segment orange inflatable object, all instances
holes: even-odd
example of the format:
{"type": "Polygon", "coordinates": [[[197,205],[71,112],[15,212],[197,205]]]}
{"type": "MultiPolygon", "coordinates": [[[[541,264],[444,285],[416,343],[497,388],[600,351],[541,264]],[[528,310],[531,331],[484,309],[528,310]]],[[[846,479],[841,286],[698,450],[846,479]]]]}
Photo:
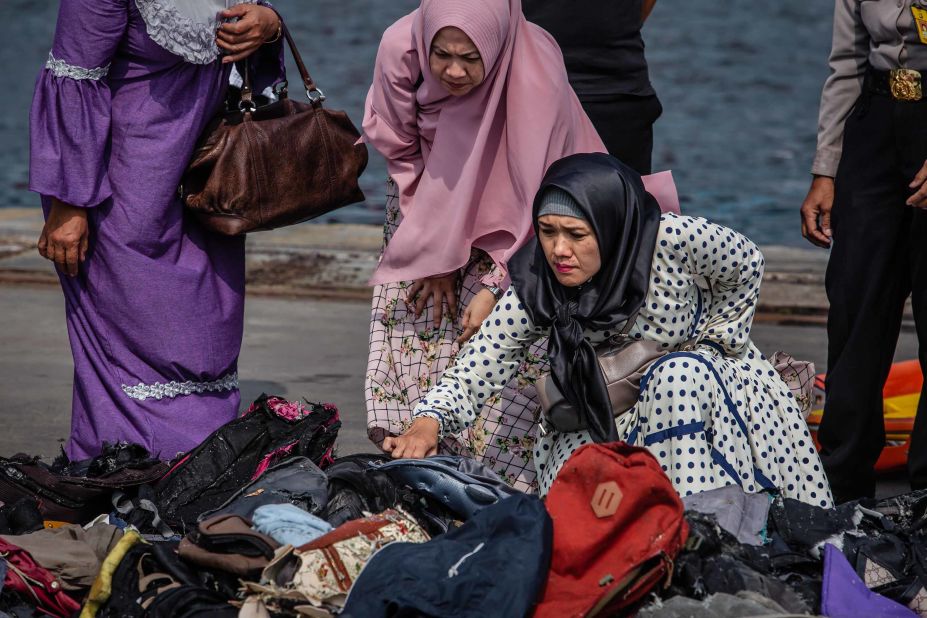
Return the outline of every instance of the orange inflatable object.
{"type": "MultiPolygon", "coordinates": [[[[924,378],[917,359],[893,364],[883,390],[883,407],[885,419],[886,444],[876,465],[877,472],[886,472],[904,468],[907,462],[911,434],[924,378]]],[[[817,432],[823,413],[823,409],[816,409],[810,414],[807,420],[815,445],[820,448],[817,438],[817,432]]],[[[824,388],[824,374],[816,376],[815,388],[822,393],[824,388]]]]}

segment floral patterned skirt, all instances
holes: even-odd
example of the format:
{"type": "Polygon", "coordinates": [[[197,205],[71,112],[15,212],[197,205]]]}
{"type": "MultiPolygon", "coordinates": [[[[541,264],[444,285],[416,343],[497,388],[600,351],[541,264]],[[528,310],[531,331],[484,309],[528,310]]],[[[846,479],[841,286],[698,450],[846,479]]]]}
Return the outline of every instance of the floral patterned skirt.
{"type": "MultiPolygon", "coordinates": [[[[454,362],[459,347],[453,341],[463,331],[459,319],[453,320],[445,313],[438,329],[433,326],[433,306],[431,301],[421,316],[416,320],[413,307],[405,304],[406,292],[413,282],[401,282],[375,286],[370,331],[368,367],[365,383],[368,436],[379,447],[387,435],[399,435],[409,426],[415,406],[431,387],[437,384],[446,368],[454,362]]],[[[545,338],[534,346],[518,374],[502,392],[487,401],[477,422],[464,434],[447,436],[440,446],[441,452],[466,455],[484,462],[515,487],[526,492],[537,489],[533,452],[539,406],[534,386],[537,377],[547,370],[545,338]]],[[[480,252],[475,252],[469,263],[462,269],[458,287],[459,315],[482,286],[493,269],[492,259],[480,252]]],[[[387,195],[384,247],[402,219],[394,186],[390,184],[387,195]]]]}

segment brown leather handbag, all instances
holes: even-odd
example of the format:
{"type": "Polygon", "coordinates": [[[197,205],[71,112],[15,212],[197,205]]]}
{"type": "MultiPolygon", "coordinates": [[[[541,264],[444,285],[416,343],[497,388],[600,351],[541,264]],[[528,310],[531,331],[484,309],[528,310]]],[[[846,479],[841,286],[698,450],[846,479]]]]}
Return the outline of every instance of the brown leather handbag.
{"type": "Polygon", "coordinates": [[[242,92],[238,110],[223,113],[212,120],[201,137],[179,189],[184,205],[209,229],[228,235],[237,235],[259,230],[268,230],[309,220],[346,205],[365,200],[357,180],[368,161],[366,146],[358,142],[360,134],[344,112],[327,110],[322,107],[325,96],[311,78],[286,26],[281,26],[302,78],[309,103],[299,103],[288,98],[285,82],[276,89],[279,98],[276,102],[259,107],[254,103],[248,70],[244,71],[242,92]]]}
{"type": "MultiPolygon", "coordinates": [[[[595,346],[598,363],[605,381],[614,417],[618,418],[637,404],[643,377],[652,364],[667,354],[675,351],[695,349],[696,340],[690,340],[673,349],[663,347],[660,343],[645,339],[633,339],[628,334],[638,315],[636,311],[626,322],[625,326],[619,334],[595,346]]],[[[550,428],[559,432],[575,432],[588,428],[573,405],[567,400],[549,373],[540,377],[536,384],[543,421],[550,428]]]]}

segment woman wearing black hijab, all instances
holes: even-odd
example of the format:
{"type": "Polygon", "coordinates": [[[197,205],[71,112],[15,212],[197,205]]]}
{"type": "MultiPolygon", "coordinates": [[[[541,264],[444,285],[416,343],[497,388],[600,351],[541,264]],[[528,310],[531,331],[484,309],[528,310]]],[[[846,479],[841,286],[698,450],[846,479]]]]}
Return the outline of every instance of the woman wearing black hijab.
{"type": "Polygon", "coordinates": [[[700,218],[662,214],[637,173],[607,154],[578,154],[560,160],[549,168],[533,205],[537,241],[527,244],[510,262],[512,286],[437,385],[422,400],[415,412],[416,420],[403,435],[386,439],[383,446],[395,457],[421,457],[436,453],[438,438],[447,432],[463,432],[478,422],[480,409],[517,371],[532,343],[547,335],[552,378],[577,412],[584,430],[562,433],[543,428],[522,441],[533,455],[541,493],[545,495],[563,462],[584,443],[620,440],[650,448],[682,496],[736,483],[749,493],[776,488],[786,496],[824,507],[832,506],[830,491],[800,410],[783,381],[748,338],[764,269],[763,257],[754,243],[736,232],[700,218]],[[652,364],[642,380],[638,405],[614,419],[592,345],[626,330],[632,338],[652,340],[673,351],[652,364]]]}

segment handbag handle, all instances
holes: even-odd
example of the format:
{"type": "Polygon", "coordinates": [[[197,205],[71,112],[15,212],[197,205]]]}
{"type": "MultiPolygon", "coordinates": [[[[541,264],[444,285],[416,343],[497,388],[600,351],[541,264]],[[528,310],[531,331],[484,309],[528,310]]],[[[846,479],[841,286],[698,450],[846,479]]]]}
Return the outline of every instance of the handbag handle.
{"type": "Polygon", "coordinates": [[[320,103],[326,99],[325,95],[316,85],[310,75],[306,67],[291,35],[287,27],[281,17],[281,25],[283,33],[293,56],[304,85],[307,97],[313,105],[320,103]]]}
{"type": "MultiPolygon", "coordinates": [[[[282,17],[280,17],[281,29],[296,64],[305,88],[306,95],[312,105],[317,105],[326,100],[326,96],[316,85],[305,65],[293,39],[282,17]]],[[[245,58],[244,74],[242,78],[241,101],[239,106],[242,111],[254,111],[256,107],[252,100],[253,92],[251,85],[249,58],[245,58]]],[[[281,94],[286,95],[285,81],[281,94]]]]}

